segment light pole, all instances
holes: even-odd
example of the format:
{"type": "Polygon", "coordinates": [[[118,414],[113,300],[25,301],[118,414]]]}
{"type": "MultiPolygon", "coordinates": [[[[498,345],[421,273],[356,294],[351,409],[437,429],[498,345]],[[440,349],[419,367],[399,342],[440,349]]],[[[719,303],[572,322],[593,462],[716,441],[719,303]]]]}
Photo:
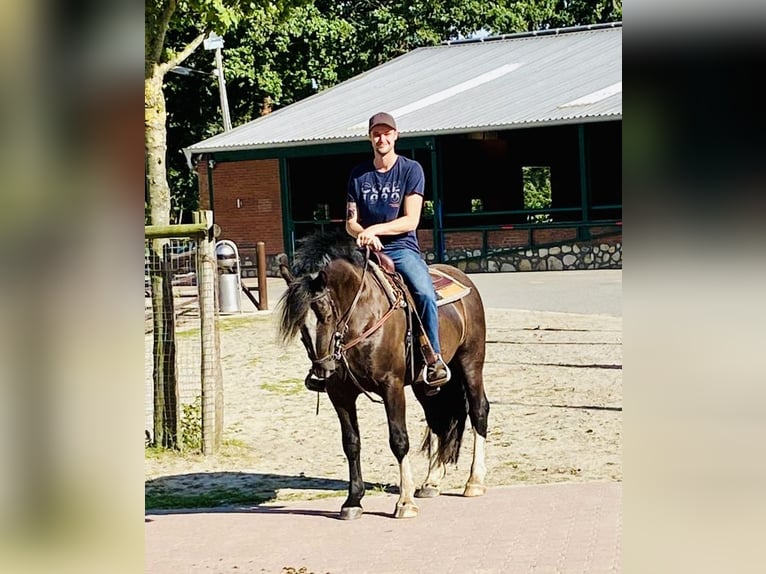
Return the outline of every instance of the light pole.
{"type": "Polygon", "coordinates": [[[228,131],[232,129],[229,111],[224,75],[222,55],[222,49],[224,45],[223,38],[211,31],[208,38],[203,41],[205,50],[215,50],[215,54],[216,72],[218,76],[219,89],[224,131],[228,131]]]}

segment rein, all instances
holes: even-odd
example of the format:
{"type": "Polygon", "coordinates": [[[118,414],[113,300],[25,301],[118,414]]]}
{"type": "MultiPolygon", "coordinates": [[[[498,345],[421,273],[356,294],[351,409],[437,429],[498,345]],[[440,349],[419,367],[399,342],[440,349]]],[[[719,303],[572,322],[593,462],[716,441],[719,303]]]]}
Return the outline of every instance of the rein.
{"type": "MultiPolygon", "coordinates": [[[[383,325],[400,306],[402,299],[402,292],[397,293],[396,299],[386,313],[369,328],[349,342],[344,344],[344,339],[348,331],[350,318],[358,302],[364,287],[364,280],[368,269],[370,252],[368,246],[365,250],[365,260],[359,287],[350,306],[339,319],[334,336],[333,351],[320,359],[314,359],[319,363],[331,357],[341,362],[352,381],[359,390],[373,402],[382,404],[383,401],[372,396],[362,386],[352,371],[347,360],[346,351],[362,342],[383,326],[383,325]]],[[[334,312],[338,310],[328,290],[325,292],[313,299],[316,300],[328,297],[334,312]]]]}

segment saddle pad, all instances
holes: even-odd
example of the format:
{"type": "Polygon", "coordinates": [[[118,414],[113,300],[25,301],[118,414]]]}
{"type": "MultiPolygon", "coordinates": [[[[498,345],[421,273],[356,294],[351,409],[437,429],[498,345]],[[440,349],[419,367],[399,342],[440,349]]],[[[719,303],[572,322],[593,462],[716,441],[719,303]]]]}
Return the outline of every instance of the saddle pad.
{"type": "Polygon", "coordinates": [[[470,288],[464,285],[441,271],[429,267],[429,271],[437,296],[437,306],[439,306],[453,302],[462,298],[470,292],[470,288]]]}

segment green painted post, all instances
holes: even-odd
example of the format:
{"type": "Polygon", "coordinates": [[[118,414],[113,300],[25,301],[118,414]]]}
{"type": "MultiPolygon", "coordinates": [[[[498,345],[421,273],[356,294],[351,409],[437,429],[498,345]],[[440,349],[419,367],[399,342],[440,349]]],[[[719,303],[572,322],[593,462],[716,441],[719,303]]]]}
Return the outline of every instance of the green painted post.
{"type": "Polygon", "coordinates": [[[209,210],[214,212],[214,201],[213,178],[213,168],[215,163],[215,159],[213,157],[211,153],[207,159],[208,192],[209,198],[209,210]]]}
{"type": "Polygon", "coordinates": [[[285,252],[291,261],[294,254],[293,235],[294,237],[294,226],[291,209],[291,203],[289,189],[289,172],[286,157],[279,157],[280,190],[282,214],[283,234],[283,244],[285,252]]]}
{"type": "Polygon", "coordinates": [[[441,164],[436,147],[436,140],[432,137],[426,143],[426,148],[430,150],[431,160],[432,191],[434,207],[433,214],[433,244],[434,248],[435,262],[442,263],[444,259],[444,250],[442,234],[442,209],[440,189],[441,164]]]}
{"type": "Polygon", "coordinates": [[[579,160],[580,180],[581,202],[581,217],[582,221],[585,225],[578,226],[578,239],[585,240],[590,240],[590,229],[587,225],[590,221],[589,212],[589,203],[588,174],[585,128],[584,124],[578,124],[578,140],[579,160]]]}

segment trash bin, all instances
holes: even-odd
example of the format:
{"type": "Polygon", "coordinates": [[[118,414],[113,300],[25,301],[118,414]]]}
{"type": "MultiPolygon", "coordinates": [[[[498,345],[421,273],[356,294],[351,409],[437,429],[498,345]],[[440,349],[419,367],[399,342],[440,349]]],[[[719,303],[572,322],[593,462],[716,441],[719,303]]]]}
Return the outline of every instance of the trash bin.
{"type": "Polygon", "coordinates": [[[221,273],[219,279],[219,312],[224,313],[237,313],[241,311],[240,303],[239,286],[236,275],[229,273],[221,273]]]}
{"type": "Polygon", "coordinates": [[[238,252],[233,242],[226,240],[218,242],[215,249],[219,276],[219,312],[224,313],[236,313],[241,312],[241,287],[240,270],[238,252]]]}

